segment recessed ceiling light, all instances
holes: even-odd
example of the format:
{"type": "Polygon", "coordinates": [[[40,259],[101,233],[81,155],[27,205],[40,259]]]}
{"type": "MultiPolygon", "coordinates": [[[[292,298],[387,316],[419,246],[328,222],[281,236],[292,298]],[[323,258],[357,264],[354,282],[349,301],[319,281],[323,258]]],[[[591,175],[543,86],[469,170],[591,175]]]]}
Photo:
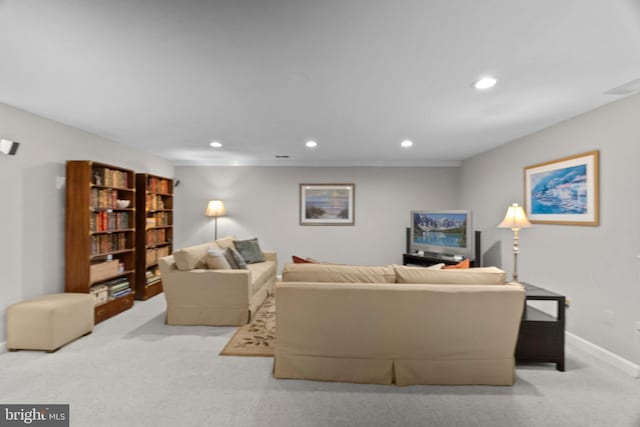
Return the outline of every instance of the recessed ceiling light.
{"type": "Polygon", "coordinates": [[[317,142],[310,140],[305,143],[306,147],[310,148],[314,148],[317,147],[317,142]]]}
{"type": "Polygon", "coordinates": [[[485,76],[487,77],[483,77],[478,80],[473,84],[474,88],[478,89],[479,90],[483,90],[491,88],[496,85],[497,81],[497,79],[493,77],[489,76],[485,76]]]}
{"type": "Polygon", "coordinates": [[[409,140],[405,140],[401,142],[401,146],[405,148],[411,147],[413,144],[413,142],[409,140]]]}
{"type": "Polygon", "coordinates": [[[209,145],[214,148],[220,148],[224,145],[223,144],[217,141],[212,141],[209,145]]]}

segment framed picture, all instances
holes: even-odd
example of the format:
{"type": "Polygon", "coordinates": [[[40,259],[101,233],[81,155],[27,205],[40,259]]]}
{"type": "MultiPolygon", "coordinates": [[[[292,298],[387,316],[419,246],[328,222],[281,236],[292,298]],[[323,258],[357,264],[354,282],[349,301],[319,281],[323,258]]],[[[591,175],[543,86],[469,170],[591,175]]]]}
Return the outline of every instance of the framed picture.
{"type": "Polygon", "coordinates": [[[530,221],[534,223],[595,226],[599,225],[599,151],[592,151],[586,153],[529,166],[524,169],[525,202],[526,212],[530,221]]]}
{"type": "Polygon", "coordinates": [[[355,188],[355,184],[300,184],[300,225],[354,225],[355,212],[354,214],[355,188]]]}

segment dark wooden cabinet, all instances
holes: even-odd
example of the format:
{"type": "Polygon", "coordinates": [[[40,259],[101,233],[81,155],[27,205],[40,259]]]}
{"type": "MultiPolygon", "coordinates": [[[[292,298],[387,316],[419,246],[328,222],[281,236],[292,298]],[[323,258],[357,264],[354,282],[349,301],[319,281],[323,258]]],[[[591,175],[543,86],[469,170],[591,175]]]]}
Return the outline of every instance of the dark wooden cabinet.
{"type": "Polygon", "coordinates": [[[557,305],[556,316],[551,315],[527,304],[525,306],[519,332],[515,355],[518,362],[538,362],[555,363],[558,371],[565,371],[565,308],[566,300],[565,296],[535,286],[527,283],[521,283],[526,291],[526,301],[554,301],[557,305]]]}
{"type": "Polygon", "coordinates": [[[162,292],[162,283],[158,266],[158,259],[171,254],[173,247],[173,181],[168,178],[147,174],[136,174],[136,193],[138,209],[136,219],[136,286],[135,297],[139,300],[146,300],[162,292]]]}
{"type": "Polygon", "coordinates": [[[135,284],[135,228],[136,198],[134,171],[93,161],[68,161],[66,165],[65,230],[65,292],[92,293],[96,298],[95,319],[97,323],[131,307],[133,303],[133,291],[135,284]]]}
{"type": "MultiPolygon", "coordinates": [[[[425,253],[422,255],[411,251],[411,229],[406,227],[405,234],[406,251],[403,255],[403,265],[429,266],[441,263],[449,265],[454,265],[465,259],[465,257],[459,258],[455,258],[451,255],[432,253],[425,253]]],[[[482,231],[474,231],[474,245],[472,255],[470,258],[470,267],[478,267],[482,266],[482,231]]]]}
{"type": "MultiPolygon", "coordinates": [[[[457,264],[465,258],[455,259],[452,257],[432,255],[432,256],[427,255],[425,256],[421,255],[404,253],[403,256],[403,265],[428,266],[443,263],[447,265],[453,265],[457,264]]],[[[470,267],[476,267],[475,260],[470,260],[470,267]]]]}

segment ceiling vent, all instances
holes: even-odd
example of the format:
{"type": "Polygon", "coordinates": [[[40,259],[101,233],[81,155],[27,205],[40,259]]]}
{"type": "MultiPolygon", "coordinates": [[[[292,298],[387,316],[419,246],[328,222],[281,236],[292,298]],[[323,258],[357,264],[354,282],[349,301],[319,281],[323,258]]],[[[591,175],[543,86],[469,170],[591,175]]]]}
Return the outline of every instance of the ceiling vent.
{"type": "Polygon", "coordinates": [[[609,90],[603,93],[610,95],[628,95],[638,91],[640,91],[640,78],[639,78],[609,90]]]}

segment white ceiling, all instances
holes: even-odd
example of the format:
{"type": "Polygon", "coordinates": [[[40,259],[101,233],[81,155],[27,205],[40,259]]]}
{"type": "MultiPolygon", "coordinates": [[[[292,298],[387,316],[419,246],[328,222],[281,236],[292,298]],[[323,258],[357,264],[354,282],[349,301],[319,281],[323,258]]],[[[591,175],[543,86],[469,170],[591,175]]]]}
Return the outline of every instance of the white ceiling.
{"type": "Polygon", "coordinates": [[[233,0],[222,1],[186,0],[0,0],[0,101],[172,160],[177,164],[308,165],[455,165],[459,161],[622,97],[603,92],[640,77],[640,2],[636,0],[233,0]],[[486,73],[500,79],[497,87],[485,92],[474,91],[470,84],[486,73]],[[308,138],[320,144],[312,151],[303,146],[308,138]],[[207,145],[212,140],[222,141],[224,148],[215,150],[207,145]],[[415,142],[411,149],[399,148],[405,138],[415,142]],[[274,155],[291,155],[290,159],[276,160],[274,155]]]}

